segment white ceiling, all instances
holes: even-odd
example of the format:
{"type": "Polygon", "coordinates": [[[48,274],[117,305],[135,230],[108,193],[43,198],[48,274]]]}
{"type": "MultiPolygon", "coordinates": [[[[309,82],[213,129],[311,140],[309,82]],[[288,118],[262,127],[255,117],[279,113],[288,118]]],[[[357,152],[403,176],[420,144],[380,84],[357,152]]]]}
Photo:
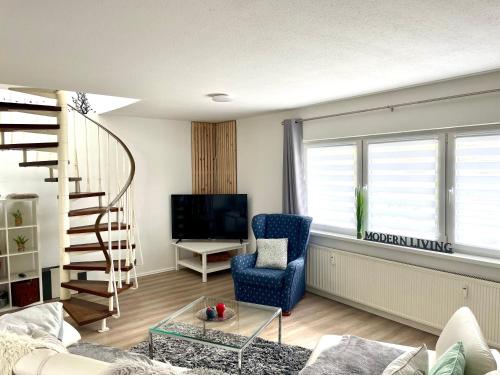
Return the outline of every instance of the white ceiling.
{"type": "Polygon", "coordinates": [[[284,109],[500,68],[500,0],[155,0],[87,0],[83,1],[49,0],[14,1],[0,0],[0,83],[85,91],[91,93],[141,99],[138,103],[115,111],[121,114],[196,120],[219,120],[242,117],[273,110],[284,109]],[[213,103],[205,94],[222,91],[235,97],[233,103],[213,103]]]}

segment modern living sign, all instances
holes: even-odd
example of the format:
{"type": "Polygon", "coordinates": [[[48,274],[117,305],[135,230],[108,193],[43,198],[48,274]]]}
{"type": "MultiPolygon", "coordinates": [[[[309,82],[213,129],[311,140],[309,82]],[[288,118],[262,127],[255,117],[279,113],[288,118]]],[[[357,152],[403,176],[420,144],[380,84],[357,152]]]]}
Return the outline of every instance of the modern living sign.
{"type": "Polygon", "coordinates": [[[452,244],[448,242],[429,240],[415,238],[403,236],[375,232],[371,232],[365,231],[364,239],[369,241],[388,244],[432,251],[446,253],[453,253],[452,244]]]}

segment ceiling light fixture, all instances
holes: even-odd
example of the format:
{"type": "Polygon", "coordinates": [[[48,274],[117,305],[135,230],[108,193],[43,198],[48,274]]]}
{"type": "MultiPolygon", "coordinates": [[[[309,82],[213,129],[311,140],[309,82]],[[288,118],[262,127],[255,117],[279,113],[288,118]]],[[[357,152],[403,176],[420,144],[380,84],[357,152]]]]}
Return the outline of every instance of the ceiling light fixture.
{"type": "Polygon", "coordinates": [[[209,97],[215,102],[230,102],[233,100],[228,94],[222,93],[212,93],[207,95],[209,97]]]}

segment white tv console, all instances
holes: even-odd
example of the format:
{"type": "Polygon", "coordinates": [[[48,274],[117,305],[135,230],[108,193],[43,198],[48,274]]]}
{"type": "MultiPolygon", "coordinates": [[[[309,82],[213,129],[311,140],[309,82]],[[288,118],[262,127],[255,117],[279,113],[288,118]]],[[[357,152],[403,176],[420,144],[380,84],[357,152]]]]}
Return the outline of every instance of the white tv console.
{"type": "Polygon", "coordinates": [[[172,243],[175,249],[176,270],[179,270],[179,266],[182,266],[198,272],[202,274],[202,282],[207,282],[207,274],[213,272],[229,269],[231,268],[230,260],[218,262],[207,262],[207,255],[217,253],[228,251],[237,250],[239,254],[246,254],[247,243],[243,242],[201,241],[182,241],[172,243]],[[201,255],[201,258],[192,256],[182,256],[183,251],[201,255]]]}

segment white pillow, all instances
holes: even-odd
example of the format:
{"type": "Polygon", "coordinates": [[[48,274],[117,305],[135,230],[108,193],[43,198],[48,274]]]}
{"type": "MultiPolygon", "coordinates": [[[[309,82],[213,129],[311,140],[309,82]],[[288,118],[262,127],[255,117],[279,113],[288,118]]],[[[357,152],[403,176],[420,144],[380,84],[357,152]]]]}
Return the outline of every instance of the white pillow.
{"type": "Polygon", "coordinates": [[[478,323],[472,311],[467,307],[462,307],[452,316],[444,328],[436,344],[436,357],[439,358],[453,345],[459,341],[463,342],[466,362],[465,375],[483,375],[489,372],[497,369],[496,362],[484,338],[478,323]]]}
{"type": "Polygon", "coordinates": [[[71,325],[65,321],[63,323],[63,332],[61,340],[63,345],[66,347],[68,347],[74,344],[75,344],[81,340],[81,336],[77,330],[71,325]]]}
{"type": "Polygon", "coordinates": [[[424,345],[419,348],[414,349],[408,352],[402,354],[392,362],[388,366],[384,371],[382,375],[426,375],[429,370],[429,361],[427,347],[424,345]]]}
{"type": "Polygon", "coordinates": [[[47,333],[60,339],[62,338],[63,310],[62,302],[54,302],[35,306],[16,312],[0,316],[0,331],[7,331],[19,334],[31,335],[34,330],[37,329],[47,333]]]}
{"type": "Polygon", "coordinates": [[[258,251],[256,264],[256,268],[260,268],[281,269],[283,270],[287,268],[288,239],[284,238],[285,239],[257,239],[257,251],[258,251]]]}

